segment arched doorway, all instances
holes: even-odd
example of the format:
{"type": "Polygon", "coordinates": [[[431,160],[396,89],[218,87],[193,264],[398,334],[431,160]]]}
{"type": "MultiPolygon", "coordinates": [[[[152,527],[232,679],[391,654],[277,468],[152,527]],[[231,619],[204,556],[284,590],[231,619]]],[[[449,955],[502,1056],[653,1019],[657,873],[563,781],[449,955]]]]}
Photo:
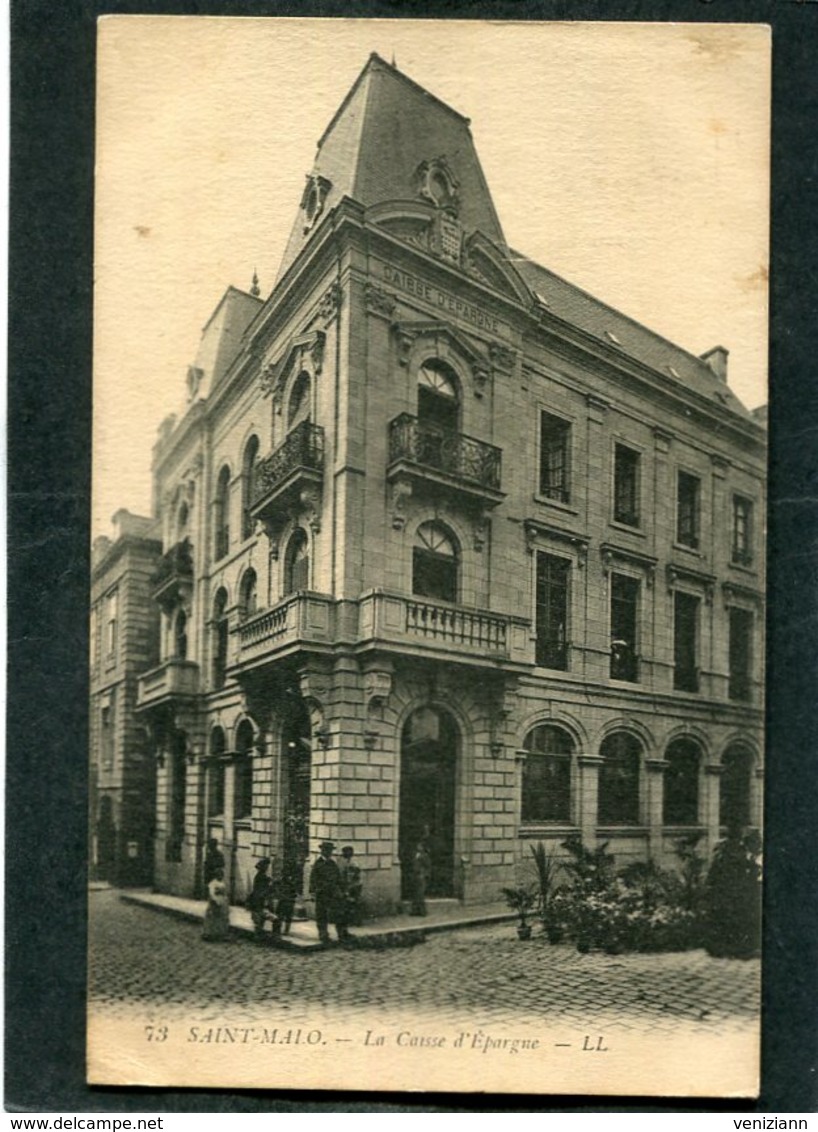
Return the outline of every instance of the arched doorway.
{"type": "Polygon", "coordinates": [[[399,828],[399,853],[402,869],[402,899],[409,899],[412,893],[411,863],[418,843],[425,833],[431,857],[431,876],[426,890],[429,897],[450,897],[455,895],[455,803],[458,747],[458,732],[454,720],[447,712],[431,707],[422,707],[415,710],[407,720],[402,732],[399,828]]]}

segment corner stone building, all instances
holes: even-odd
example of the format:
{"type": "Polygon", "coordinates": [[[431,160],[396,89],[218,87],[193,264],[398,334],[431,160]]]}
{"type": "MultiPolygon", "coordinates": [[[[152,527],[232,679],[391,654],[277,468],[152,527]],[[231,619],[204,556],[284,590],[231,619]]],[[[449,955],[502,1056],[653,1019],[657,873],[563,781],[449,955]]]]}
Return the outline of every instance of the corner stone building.
{"type": "Polygon", "coordinates": [[[153,818],[155,783],[154,761],[144,723],[135,713],[139,675],[158,661],[159,613],[151,599],[153,578],[163,547],[155,535],[155,521],[120,509],[114,516],[115,538],[100,537],[94,541],[92,559],[90,646],[90,767],[89,820],[91,877],[121,886],[150,884],[153,876],[153,818]]]}
{"type": "Polygon", "coordinates": [[[464,118],[373,54],[319,142],[275,287],[268,300],[230,288],[205,328],[197,361],[187,372],[187,411],[161,428],[153,468],[164,553],[153,591],[162,609],[161,663],[140,677],[139,710],[153,737],[157,767],[156,878],[161,890],[201,894],[201,861],[208,836],[224,848],[232,899],[243,898],[260,855],[306,862],[324,838],[355,846],[370,911],[391,910],[407,895],[406,859],[428,826],[433,864],[430,896],[472,902],[495,900],[534,840],[558,845],[574,833],[590,846],[607,839],[619,862],[649,858],[668,864],[679,835],[697,830],[710,850],[727,823],[759,824],[762,761],[764,429],[727,387],[727,350],[692,356],[508,248],[464,118]]]}

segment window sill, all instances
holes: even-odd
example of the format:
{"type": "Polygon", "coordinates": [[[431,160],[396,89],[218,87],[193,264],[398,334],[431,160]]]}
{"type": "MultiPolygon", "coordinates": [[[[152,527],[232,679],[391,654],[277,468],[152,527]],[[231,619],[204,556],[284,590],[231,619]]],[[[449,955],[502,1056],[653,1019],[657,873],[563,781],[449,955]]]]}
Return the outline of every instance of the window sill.
{"type": "Polygon", "coordinates": [[[569,502],[566,502],[535,492],[533,496],[534,502],[543,505],[554,508],[562,512],[576,516],[580,515],[579,509],[569,502]]]}
{"type": "Polygon", "coordinates": [[[672,544],[673,549],[700,559],[704,557],[703,552],[700,546],[695,546],[677,541],[672,544]]]}
{"type": "Polygon", "coordinates": [[[555,822],[551,823],[544,822],[520,824],[517,835],[521,839],[531,839],[546,835],[563,837],[578,836],[581,828],[570,823],[555,822]]]}
{"type": "Polygon", "coordinates": [[[649,833],[649,827],[642,825],[630,825],[623,824],[619,825],[601,825],[596,828],[597,836],[608,838],[641,837],[647,837],[649,833]]]}
{"type": "Polygon", "coordinates": [[[646,533],[637,525],[631,525],[611,518],[609,525],[616,529],[636,536],[643,539],[647,538],[646,533]]]}
{"type": "Polygon", "coordinates": [[[758,576],[758,568],[751,563],[749,564],[733,561],[732,560],[728,562],[729,568],[743,574],[754,577],[754,578],[758,576]]]}

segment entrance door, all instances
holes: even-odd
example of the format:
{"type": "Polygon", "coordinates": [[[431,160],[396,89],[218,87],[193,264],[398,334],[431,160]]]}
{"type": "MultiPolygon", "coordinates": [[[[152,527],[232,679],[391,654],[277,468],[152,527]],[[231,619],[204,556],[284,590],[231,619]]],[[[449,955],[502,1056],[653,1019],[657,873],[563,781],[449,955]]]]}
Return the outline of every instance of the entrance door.
{"type": "Polygon", "coordinates": [[[405,724],[402,739],[399,829],[399,853],[402,866],[402,899],[409,899],[412,893],[411,865],[417,845],[426,832],[431,859],[431,874],[426,894],[431,897],[450,897],[455,895],[454,844],[455,794],[457,758],[457,731],[453,720],[446,712],[424,707],[416,710],[405,724]]]}

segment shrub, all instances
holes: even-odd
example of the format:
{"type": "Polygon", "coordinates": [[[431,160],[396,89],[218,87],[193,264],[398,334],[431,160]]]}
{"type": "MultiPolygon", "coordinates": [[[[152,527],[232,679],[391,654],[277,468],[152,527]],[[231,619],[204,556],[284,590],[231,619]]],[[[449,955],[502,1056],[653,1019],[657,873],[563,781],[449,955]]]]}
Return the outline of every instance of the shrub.
{"type": "Polygon", "coordinates": [[[718,844],[704,886],[702,897],[701,916],[704,944],[709,954],[720,957],[751,958],[760,953],[761,921],[761,840],[755,832],[743,835],[739,829],[730,829],[725,839],[718,844]]]}

